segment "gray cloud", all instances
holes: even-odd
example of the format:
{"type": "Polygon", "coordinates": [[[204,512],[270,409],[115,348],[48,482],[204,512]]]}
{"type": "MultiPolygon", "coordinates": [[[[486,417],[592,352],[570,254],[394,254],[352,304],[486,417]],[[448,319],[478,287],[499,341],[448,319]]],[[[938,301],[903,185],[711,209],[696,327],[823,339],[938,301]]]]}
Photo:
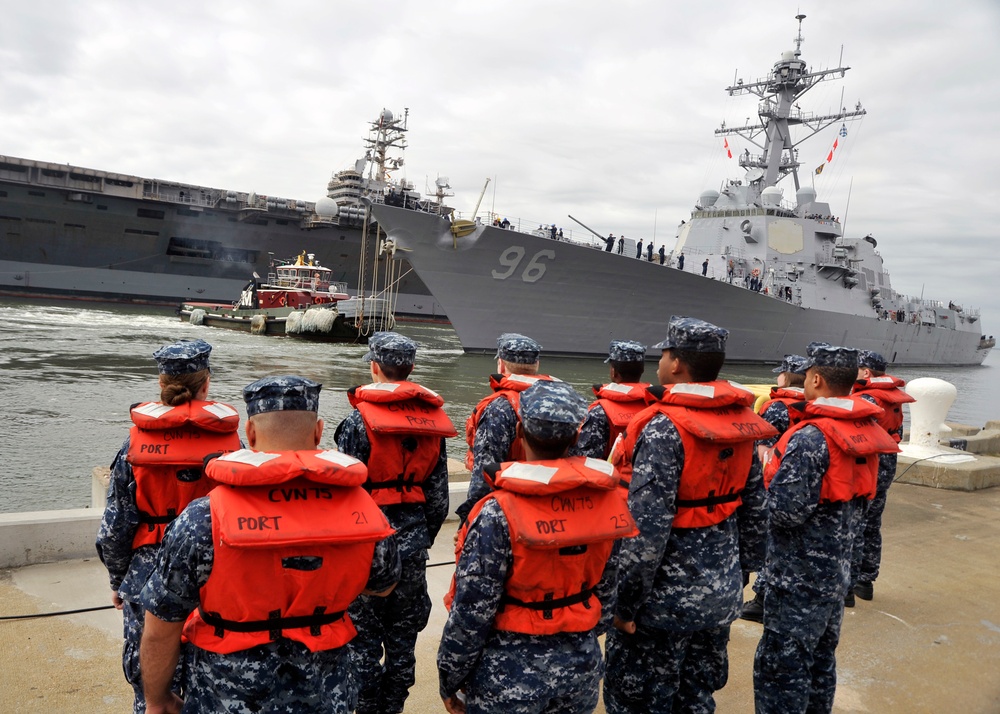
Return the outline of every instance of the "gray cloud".
{"type": "MultiPolygon", "coordinates": [[[[1000,7],[992,0],[940,4],[930,0],[822,3],[812,0],[751,5],[733,0],[695,5],[634,0],[611,5],[595,1],[416,3],[231,2],[151,4],[114,1],[17,3],[5,0],[0,36],[1,153],[207,185],[313,200],[322,195],[331,172],[348,166],[360,155],[368,123],[382,108],[411,109],[407,175],[421,190],[439,175],[451,177],[456,208],[470,212],[487,177],[495,178],[482,204],[527,226],[553,222],[577,232],[569,213],[600,231],[650,239],[671,247],[677,224],[687,217],[699,193],[741,173],[712,132],[723,119],[732,126],[757,113],[752,98],[730,98],[722,90],[738,76],[748,80],[764,76],[782,51],[793,48],[796,12],[805,13],[803,59],[816,68],[851,65],[845,80],[818,85],[802,99],[803,107],[820,112],[861,101],[870,114],[851,125],[831,164],[815,180],[817,190],[847,222],[848,235],[875,234],[896,290],[983,308],[986,332],[1000,332],[1000,298],[992,287],[999,263],[991,251],[997,215],[993,173],[1000,157],[992,129],[999,122],[1000,7]]],[[[833,127],[800,148],[806,167],[823,162],[837,130],[833,127]]]]}

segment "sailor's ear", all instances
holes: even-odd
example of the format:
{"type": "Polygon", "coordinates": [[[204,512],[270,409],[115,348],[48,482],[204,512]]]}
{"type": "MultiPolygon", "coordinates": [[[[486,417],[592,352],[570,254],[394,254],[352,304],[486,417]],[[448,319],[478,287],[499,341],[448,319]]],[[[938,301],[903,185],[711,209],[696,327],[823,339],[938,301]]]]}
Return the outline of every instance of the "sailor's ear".
{"type": "Polygon", "coordinates": [[[249,448],[254,449],[257,441],[256,432],[256,427],[251,417],[245,424],[245,431],[247,439],[247,444],[249,448]]]}
{"type": "Polygon", "coordinates": [[[315,445],[318,449],[324,429],[325,424],[324,419],[318,418],[316,423],[314,434],[315,445]]]}

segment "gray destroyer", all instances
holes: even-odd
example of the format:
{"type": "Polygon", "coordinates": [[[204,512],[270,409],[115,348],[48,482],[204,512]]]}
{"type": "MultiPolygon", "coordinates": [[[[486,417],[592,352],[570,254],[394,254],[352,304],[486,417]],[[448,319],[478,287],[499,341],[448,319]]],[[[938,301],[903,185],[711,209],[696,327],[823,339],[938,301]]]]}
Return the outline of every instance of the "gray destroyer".
{"type": "Polygon", "coordinates": [[[635,339],[651,345],[662,339],[666,319],[672,314],[698,316],[730,330],[727,355],[730,362],[774,363],[787,353],[802,353],[809,341],[820,340],[878,351],[895,365],[981,365],[995,341],[981,334],[979,312],[955,304],[908,297],[894,291],[873,237],[848,238],[829,204],[819,201],[815,189],[800,183],[798,145],[829,126],[841,126],[865,113],[860,103],[825,116],[802,112],[797,102],[816,83],[844,75],[848,67],[812,71],[801,57],[801,14],[794,50],[783,53],[766,77],[727,87],[730,95],[754,94],[758,99],[759,123],[717,129],[718,135],[739,135],[760,152],[745,151],[738,159],[745,174],[701,195],[689,219],[681,222],[668,265],[599,249],[604,246],[557,239],[542,231],[527,233],[475,220],[459,221],[440,213],[373,204],[372,211],[388,235],[386,249],[406,257],[443,307],[467,352],[493,352],[497,335],[510,330],[539,339],[548,355],[606,355],[609,339],[635,339]],[[786,202],[782,185],[794,192],[794,202],[786,202]]]}
{"type": "MultiPolygon", "coordinates": [[[[389,179],[403,163],[407,114],[399,117],[384,109],[371,124],[365,155],[351,167],[333,174],[326,196],[314,202],[188,184],[0,155],[0,295],[141,303],[174,306],[183,301],[232,301],[255,271],[263,275],[274,271],[273,259],[295,255],[307,247],[322,263],[335,269],[334,280],[346,283],[352,293],[391,299],[397,315],[443,319],[443,310],[405,261],[389,261],[377,255],[375,238],[368,239],[362,197],[375,195],[398,205],[430,207],[433,199],[422,199],[409,182],[389,179]]],[[[439,180],[438,197],[448,196],[439,180]]]]}

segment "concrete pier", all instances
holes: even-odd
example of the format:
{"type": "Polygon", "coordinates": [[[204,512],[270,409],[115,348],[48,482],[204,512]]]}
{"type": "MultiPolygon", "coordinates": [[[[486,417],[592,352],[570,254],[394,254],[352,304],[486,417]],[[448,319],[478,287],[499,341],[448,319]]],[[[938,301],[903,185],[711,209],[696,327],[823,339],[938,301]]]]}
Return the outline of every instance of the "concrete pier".
{"type": "MultiPolygon", "coordinates": [[[[915,712],[955,712],[985,714],[1000,711],[1000,577],[997,570],[997,554],[1000,550],[1000,488],[973,492],[930,489],[898,482],[890,489],[884,523],[884,552],[881,575],[875,585],[875,599],[846,610],[838,658],[838,688],[834,711],[838,714],[911,714],[915,712]]],[[[120,660],[121,616],[117,610],[34,620],[0,621],[0,710],[15,712],[127,712],[132,692],[122,677],[120,660]]],[[[37,565],[0,572],[0,616],[107,605],[110,597],[106,573],[96,558],[37,565]]],[[[454,520],[443,528],[429,562],[447,564],[428,569],[433,609],[430,623],[418,641],[417,682],[405,709],[415,714],[444,711],[438,696],[435,654],[446,615],[442,603],[452,572],[454,520]]],[[[739,620],[731,628],[729,684],[717,694],[718,712],[753,712],[752,661],[762,626],[739,620]]]]}

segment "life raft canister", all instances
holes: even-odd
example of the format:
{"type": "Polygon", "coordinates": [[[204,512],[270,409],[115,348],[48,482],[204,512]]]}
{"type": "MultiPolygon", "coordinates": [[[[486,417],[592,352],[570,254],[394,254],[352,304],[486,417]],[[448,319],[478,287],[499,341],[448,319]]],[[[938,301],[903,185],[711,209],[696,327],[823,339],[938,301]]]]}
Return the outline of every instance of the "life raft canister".
{"type": "Polygon", "coordinates": [[[367,586],[375,544],[393,532],[378,506],[361,486],[367,477],[366,465],[338,451],[294,451],[271,453],[240,450],[211,461],[205,472],[221,484],[209,494],[214,551],[211,575],[200,591],[200,607],[184,622],[184,638],[199,648],[225,655],[282,639],[298,641],[314,652],[342,647],[357,633],[345,610],[367,586]]]}
{"type": "Polygon", "coordinates": [[[361,415],[371,447],[371,454],[368,460],[368,479],[364,486],[379,505],[426,502],[422,484],[433,471],[440,458],[442,437],[452,437],[458,433],[442,408],[444,399],[431,390],[413,382],[402,381],[370,384],[353,388],[348,393],[349,402],[361,415]]]}
{"type": "Polygon", "coordinates": [[[208,454],[235,451],[241,447],[238,434],[239,414],[232,406],[219,402],[194,400],[172,407],[156,402],[141,403],[130,408],[132,423],[126,460],[131,464],[136,484],[135,500],[139,516],[139,525],[133,537],[132,548],[160,544],[167,525],[193,500],[207,494],[215,484],[203,474],[203,461],[208,454]]]}

